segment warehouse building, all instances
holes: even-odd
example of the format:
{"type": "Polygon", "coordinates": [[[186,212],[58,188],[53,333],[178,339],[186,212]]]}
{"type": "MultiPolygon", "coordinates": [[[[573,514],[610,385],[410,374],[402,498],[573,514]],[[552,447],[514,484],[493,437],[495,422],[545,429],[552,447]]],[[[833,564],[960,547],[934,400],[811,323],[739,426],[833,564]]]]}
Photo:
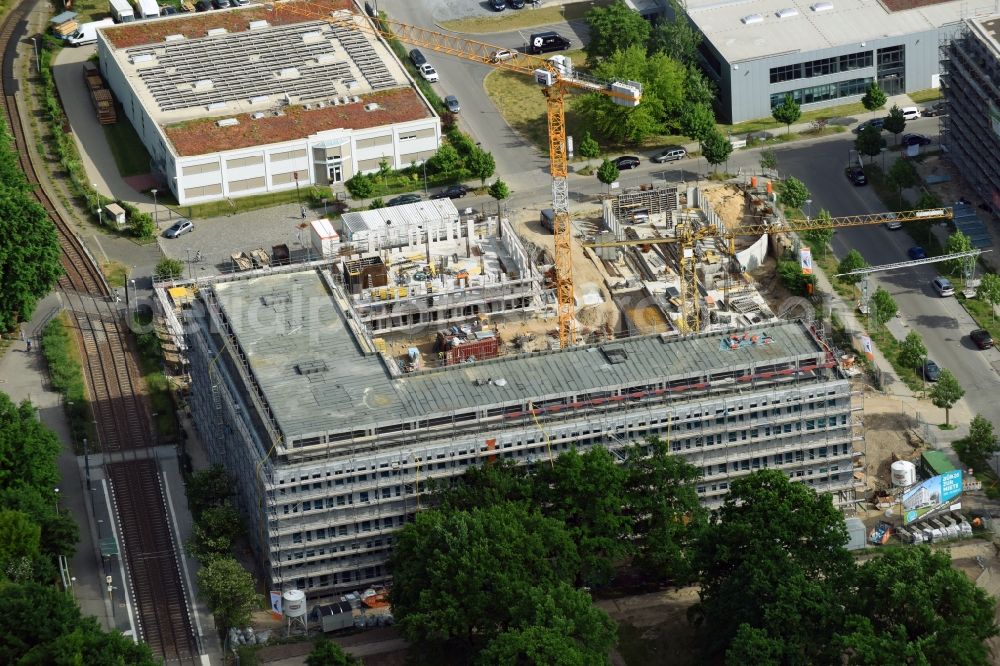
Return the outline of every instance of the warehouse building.
{"type": "MultiPolygon", "coordinates": [[[[343,183],[357,173],[377,171],[384,160],[394,169],[421,162],[436,152],[440,142],[440,120],[384,41],[365,32],[300,16],[285,4],[276,12],[262,5],[111,27],[97,32],[100,68],[150,155],[153,166],[182,205],[317,185],[343,191],[343,183]]],[[[323,0],[301,4],[313,10],[325,9],[359,23],[365,20],[347,0],[323,0]]]]}
{"type": "Polygon", "coordinates": [[[988,19],[966,21],[961,32],[952,40],[943,45],[941,50],[943,69],[942,82],[945,93],[947,115],[942,118],[941,141],[947,148],[951,161],[996,215],[1000,215],[1000,114],[1000,14],[988,19]]]}
{"type": "Polygon", "coordinates": [[[905,0],[763,0],[749,4],[740,0],[690,0],[686,5],[690,19],[704,37],[699,51],[706,71],[719,87],[719,112],[722,120],[737,122],[770,116],[772,111],[789,93],[807,110],[859,101],[871,81],[876,81],[889,96],[939,87],[938,46],[942,39],[954,33],[964,15],[977,9],[963,1],[905,0]]]}
{"type": "Polygon", "coordinates": [[[186,322],[192,377],[191,408],[212,461],[223,464],[236,480],[237,501],[250,525],[253,546],[273,589],[297,587],[315,598],[384,581],[395,532],[419,509],[428,481],[460,475],[470,466],[501,458],[527,463],[547,460],[570,449],[603,446],[615,451],[654,435],[669,440],[672,450],[700,468],[704,476],[697,490],[707,507],[719,504],[733,479],[763,467],[777,468],[846,504],[855,500],[855,442],[861,439],[858,398],[811,327],[799,322],[774,322],[734,334],[648,335],[558,351],[518,354],[406,372],[382,352],[353,312],[351,300],[334,270],[289,268],[289,272],[231,278],[200,286],[202,316],[186,322]]]}

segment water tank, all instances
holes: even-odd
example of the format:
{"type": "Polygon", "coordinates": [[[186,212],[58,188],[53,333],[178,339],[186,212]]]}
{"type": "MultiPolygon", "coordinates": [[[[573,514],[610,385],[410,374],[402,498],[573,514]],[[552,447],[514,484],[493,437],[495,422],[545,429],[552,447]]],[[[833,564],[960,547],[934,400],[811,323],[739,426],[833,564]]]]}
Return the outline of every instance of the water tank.
{"type": "Polygon", "coordinates": [[[893,486],[898,487],[907,487],[916,483],[916,467],[913,462],[905,461],[896,461],[891,464],[891,477],[893,486]]]}
{"type": "Polygon", "coordinates": [[[300,617],[306,614],[306,600],[305,595],[301,590],[293,589],[284,592],[282,596],[283,600],[283,613],[290,618],[300,617]]]}

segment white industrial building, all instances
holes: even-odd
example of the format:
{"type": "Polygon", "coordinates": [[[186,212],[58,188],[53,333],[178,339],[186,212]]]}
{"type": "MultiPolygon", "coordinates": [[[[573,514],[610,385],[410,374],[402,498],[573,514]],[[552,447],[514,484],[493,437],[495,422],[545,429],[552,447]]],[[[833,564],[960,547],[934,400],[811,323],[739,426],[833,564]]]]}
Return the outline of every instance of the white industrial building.
{"type": "Polygon", "coordinates": [[[855,500],[856,441],[862,438],[859,397],[811,326],[800,322],[774,322],[740,331],[683,336],[653,334],[553,351],[502,354],[496,358],[408,371],[379,348],[336,270],[290,267],[265,274],[240,276],[200,285],[201,313],[185,322],[192,381],[190,406],[212,462],[223,464],[235,480],[237,503],[249,522],[252,546],[273,589],[299,588],[314,598],[375,584],[392,576],[386,567],[396,532],[418,511],[428,482],[462,474],[468,467],[501,458],[523,463],[540,462],[573,448],[606,447],[619,453],[626,446],[656,435],[703,473],[696,491],[708,507],[719,503],[736,477],[771,466],[847,505],[855,500]]]}
{"type": "MultiPolygon", "coordinates": [[[[343,190],[343,183],[357,173],[376,171],[384,160],[394,169],[421,162],[437,152],[441,133],[439,119],[384,41],[370,34],[320,20],[308,20],[284,6],[276,12],[262,5],[115,26],[97,32],[100,69],[150,154],[153,166],[182,205],[317,185],[343,190]]],[[[356,24],[366,20],[348,0],[323,0],[308,3],[309,9],[351,13],[356,24]]]]}
{"type": "Polygon", "coordinates": [[[372,210],[344,213],[342,219],[344,242],[351,243],[359,252],[373,252],[383,248],[422,245],[425,239],[431,242],[461,236],[459,213],[451,199],[443,198],[372,210]]]}

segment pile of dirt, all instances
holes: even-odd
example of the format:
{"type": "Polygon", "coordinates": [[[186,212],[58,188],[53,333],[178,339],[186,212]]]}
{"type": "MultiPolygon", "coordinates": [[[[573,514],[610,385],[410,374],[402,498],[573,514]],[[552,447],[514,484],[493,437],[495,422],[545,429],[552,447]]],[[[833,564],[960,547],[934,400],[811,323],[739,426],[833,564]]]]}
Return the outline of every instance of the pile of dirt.
{"type": "Polygon", "coordinates": [[[746,211],[744,196],[738,186],[730,183],[718,185],[708,185],[702,189],[702,195],[709,203],[716,214],[720,217],[728,229],[742,225],[746,211]]]}

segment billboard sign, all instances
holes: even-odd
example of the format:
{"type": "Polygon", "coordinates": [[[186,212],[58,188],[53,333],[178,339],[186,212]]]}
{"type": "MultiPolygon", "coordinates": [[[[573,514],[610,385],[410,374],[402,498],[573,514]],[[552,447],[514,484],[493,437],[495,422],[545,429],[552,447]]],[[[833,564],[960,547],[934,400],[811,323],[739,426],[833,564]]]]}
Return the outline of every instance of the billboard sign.
{"type": "Polygon", "coordinates": [[[930,513],[950,506],[955,498],[961,495],[963,488],[963,470],[952,470],[924,481],[905,492],[903,496],[903,524],[908,524],[930,513]]]}

